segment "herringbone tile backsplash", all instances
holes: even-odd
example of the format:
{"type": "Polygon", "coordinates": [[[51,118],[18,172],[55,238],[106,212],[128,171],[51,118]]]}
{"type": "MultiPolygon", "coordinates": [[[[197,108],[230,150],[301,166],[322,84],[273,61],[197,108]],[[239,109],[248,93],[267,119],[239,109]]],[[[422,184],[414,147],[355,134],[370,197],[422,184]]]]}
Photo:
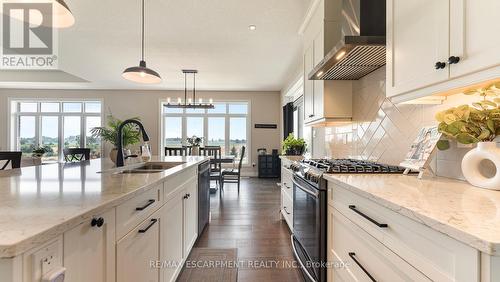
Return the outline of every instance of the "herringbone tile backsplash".
{"type": "MultiPolygon", "coordinates": [[[[435,112],[460,104],[467,104],[480,98],[460,94],[448,97],[442,105],[418,105],[394,104],[385,97],[385,67],[375,72],[355,82],[353,86],[353,124],[325,128],[325,152],[327,157],[340,158],[352,158],[377,161],[390,164],[399,164],[404,158],[411,144],[421,127],[436,124],[434,118],[435,112]]],[[[470,148],[457,148],[456,144],[452,144],[452,149],[445,151],[439,151],[432,164],[438,175],[459,179],[463,179],[460,167],[460,163],[463,156],[470,148]]]]}

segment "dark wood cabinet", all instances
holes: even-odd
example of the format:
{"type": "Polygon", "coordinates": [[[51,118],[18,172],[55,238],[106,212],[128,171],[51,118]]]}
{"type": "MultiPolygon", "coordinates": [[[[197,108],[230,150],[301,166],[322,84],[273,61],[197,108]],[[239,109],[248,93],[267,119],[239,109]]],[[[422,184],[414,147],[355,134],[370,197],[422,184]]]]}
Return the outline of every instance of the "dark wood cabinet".
{"type": "Polygon", "coordinates": [[[276,154],[274,155],[268,154],[264,155],[259,155],[258,158],[258,177],[261,178],[279,178],[280,176],[280,160],[278,155],[276,154]]]}

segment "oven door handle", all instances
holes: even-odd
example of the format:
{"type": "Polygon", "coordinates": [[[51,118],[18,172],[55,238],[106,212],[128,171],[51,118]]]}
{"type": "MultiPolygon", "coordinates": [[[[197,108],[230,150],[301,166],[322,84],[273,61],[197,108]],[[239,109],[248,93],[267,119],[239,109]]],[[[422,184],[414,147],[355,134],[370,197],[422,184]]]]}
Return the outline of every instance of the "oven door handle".
{"type": "Polygon", "coordinates": [[[301,266],[303,268],[304,272],[310,280],[310,281],[315,282],[317,282],[316,281],[308,271],[305,267],[303,263],[300,259],[296,249],[294,239],[292,233],[291,238],[291,243],[294,254],[297,260],[301,266]]]}
{"type": "Polygon", "coordinates": [[[297,186],[298,188],[307,193],[317,198],[318,196],[318,195],[306,189],[303,189],[301,185],[293,179],[292,180],[293,184],[297,186]]]}

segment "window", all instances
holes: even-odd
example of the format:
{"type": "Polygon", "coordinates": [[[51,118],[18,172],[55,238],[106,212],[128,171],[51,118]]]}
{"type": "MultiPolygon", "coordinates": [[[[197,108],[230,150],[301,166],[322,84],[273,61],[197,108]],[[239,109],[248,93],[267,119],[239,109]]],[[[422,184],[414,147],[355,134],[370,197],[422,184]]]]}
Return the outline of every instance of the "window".
{"type": "MultiPolygon", "coordinates": [[[[248,138],[250,122],[248,102],[214,102],[215,109],[174,109],[162,107],[162,147],[167,146],[178,146],[185,145],[186,138],[195,135],[200,137],[204,137],[204,145],[213,146],[221,146],[223,155],[235,155],[239,158],[242,146],[247,146],[244,163],[249,163],[249,143],[248,138]]],[[[163,148],[159,151],[164,152],[163,148]]]]}
{"type": "Polygon", "coordinates": [[[82,147],[91,148],[91,158],[97,158],[101,157],[101,143],[99,139],[92,137],[90,132],[92,128],[101,126],[101,108],[102,106],[100,101],[12,101],[12,106],[11,125],[12,123],[11,138],[12,149],[22,151],[24,156],[31,156],[34,148],[42,147],[47,150],[43,157],[43,161],[57,161],[63,159],[63,148],[82,147]]]}

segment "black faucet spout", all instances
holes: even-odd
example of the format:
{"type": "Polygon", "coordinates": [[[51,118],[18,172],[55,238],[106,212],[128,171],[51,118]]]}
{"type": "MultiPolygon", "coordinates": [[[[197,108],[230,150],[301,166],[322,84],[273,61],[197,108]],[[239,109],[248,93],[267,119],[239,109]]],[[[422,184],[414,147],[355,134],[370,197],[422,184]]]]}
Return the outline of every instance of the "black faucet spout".
{"type": "Polygon", "coordinates": [[[124,161],[125,157],[123,153],[123,128],[129,124],[134,124],[138,126],[141,132],[142,137],[144,142],[148,142],[149,141],[149,137],[142,123],[136,119],[128,119],[121,123],[119,127],[118,126],[117,143],[116,141],[118,148],[117,147],[118,152],[116,162],[116,166],[119,167],[124,166],[124,161]]]}

